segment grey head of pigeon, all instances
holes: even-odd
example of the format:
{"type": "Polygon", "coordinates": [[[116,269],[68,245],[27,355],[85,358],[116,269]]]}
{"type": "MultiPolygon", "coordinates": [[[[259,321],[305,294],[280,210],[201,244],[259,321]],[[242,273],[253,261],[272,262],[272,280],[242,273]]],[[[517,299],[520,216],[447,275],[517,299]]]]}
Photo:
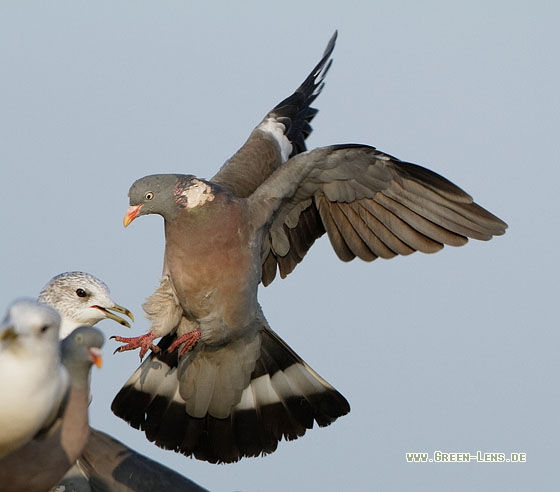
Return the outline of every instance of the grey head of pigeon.
{"type": "Polygon", "coordinates": [[[165,174],[157,174],[143,177],[134,182],[129,191],[130,205],[123,221],[126,228],[137,216],[152,214],[158,214],[168,221],[173,220],[181,210],[197,208],[209,202],[214,201],[216,197],[223,194],[225,190],[217,185],[191,175],[165,174]]]}
{"type": "Polygon", "coordinates": [[[100,280],[89,273],[74,271],[60,274],[56,276],[48,282],[39,294],[38,300],[55,308],[61,314],[62,322],[60,329],[60,338],[66,338],[77,326],[87,325],[91,326],[104,319],[111,319],[124,326],[129,327],[131,323],[114,312],[126,315],[133,321],[134,317],[129,310],[117,304],[111,297],[108,287],[100,280]]]}
{"type": "Polygon", "coordinates": [[[76,329],[60,343],[61,357],[62,362],[70,374],[71,382],[73,386],[78,382],[84,383],[88,381],[88,377],[89,371],[92,365],[100,368],[102,364],[102,356],[101,349],[104,344],[105,338],[102,332],[97,328],[90,326],[81,326],[76,329]]]}

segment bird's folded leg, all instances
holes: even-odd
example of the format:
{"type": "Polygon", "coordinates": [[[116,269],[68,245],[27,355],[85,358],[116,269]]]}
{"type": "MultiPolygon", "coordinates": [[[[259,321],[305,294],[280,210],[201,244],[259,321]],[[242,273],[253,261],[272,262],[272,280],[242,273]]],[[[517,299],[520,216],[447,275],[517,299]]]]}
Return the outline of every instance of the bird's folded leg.
{"type": "Polygon", "coordinates": [[[156,337],[157,336],[151,331],[143,335],[136,337],[129,337],[113,336],[110,338],[126,344],[117,348],[114,352],[122,352],[136,349],[140,347],[140,359],[144,359],[143,358],[149,349],[156,353],[160,351],[159,347],[155,346],[153,342],[156,337]]]}
{"type": "Polygon", "coordinates": [[[186,333],[176,338],[176,339],[168,348],[168,352],[172,352],[179,347],[181,344],[186,343],[180,351],[179,356],[183,356],[186,352],[192,348],[200,338],[202,332],[198,329],[191,331],[186,333]]]}

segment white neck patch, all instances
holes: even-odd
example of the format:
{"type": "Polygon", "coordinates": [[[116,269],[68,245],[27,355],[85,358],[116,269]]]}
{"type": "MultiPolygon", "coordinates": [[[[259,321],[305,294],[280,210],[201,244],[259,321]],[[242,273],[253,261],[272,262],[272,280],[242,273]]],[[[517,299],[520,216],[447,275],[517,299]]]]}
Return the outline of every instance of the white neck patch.
{"type": "Polygon", "coordinates": [[[186,208],[194,208],[202,205],[208,202],[213,201],[215,197],[210,186],[202,181],[195,179],[191,180],[194,184],[185,189],[180,195],[186,199],[186,208]]]}

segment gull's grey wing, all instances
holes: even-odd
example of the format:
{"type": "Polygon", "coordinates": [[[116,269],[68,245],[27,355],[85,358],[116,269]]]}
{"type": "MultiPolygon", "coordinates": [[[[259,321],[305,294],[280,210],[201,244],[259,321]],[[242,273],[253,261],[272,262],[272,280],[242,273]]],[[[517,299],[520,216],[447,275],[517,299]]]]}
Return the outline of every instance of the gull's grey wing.
{"type": "Polygon", "coordinates": [[[332,61],[331,57],[336,41],[336,31],[330,40],[320,61],[305,80],[292,95],[285,99],[272,109],[265,117],[262,123],[255,128],[245,143],[221,168],[211,181],[227,189],[239,197],[247,197],[280,166],[290,157],[306,150],[305,140],[312,131],[311,122],[318,110],[310,106],[322,90],[326,74],[330,67],[332,61]],[[271,134],[270,127],[267,123],[281,124],[283,134],[287,139],[285,143],[290,151],[283,154],[283,150],[278,142],[278,135],[271,134]]]}
{"type": "Polygon", "coordinates": [[[162,492],[172,491],[195,492],[207,492],[207,490],[169,468],[146,457],[134,451],[119,441],[100,431],[93,429],[78,464],[88,479],[92,492],[162,492]]]}
{"type": "Polygon", "coordinates": [[[400,161],[369,146],[354,144],[347,144],[320,148],[300,154],[292,158],[259,187],[249,200],[255,227],[268,227],[268,240],[265,239],[263,255],[263,283],[268,283],[274,278],[276,261],[284,278],[306,253],[305,242],[298,242],[298,227],[311,213],[320,217],[320,227],[310,231],[317,237],[325,230],[337,255],[345,262],[357,257],[370,262],[378,257],[387,258],[419,251],[430,253],[437,251],[446,244],[456,246],[464,245],[469,238],[485,240],[505,232],[507,224],[474,202],[471,196],[445,178],[421,166],[400,161]],[[291,269],[282,270],[282,258],[290,258],[291,269]]]}

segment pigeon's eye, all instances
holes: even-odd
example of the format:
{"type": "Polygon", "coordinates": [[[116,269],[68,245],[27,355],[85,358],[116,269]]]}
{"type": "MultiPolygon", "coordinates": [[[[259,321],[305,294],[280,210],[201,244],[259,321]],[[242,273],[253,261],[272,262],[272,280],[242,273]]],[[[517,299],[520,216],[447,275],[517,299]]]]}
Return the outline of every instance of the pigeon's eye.
{"type": "Polygon", "coordinates": [[[87,294],[85,290],[81,288],[78,288],[76,291],[77,296],[82,298],[87,297],[87,294]]]}
{"type": "Polygon", "coordinates": [[[152,192],[147,192],[145,195],[145,199],[148,200],[152,200],[154,196],[154,193],[152,192]]]}
{"type": "Polygon", "coordinates": [[[43,325],[40,330],[42,332],[40,333],[45,333],[50,327],[49,325],[43,325]]]}

